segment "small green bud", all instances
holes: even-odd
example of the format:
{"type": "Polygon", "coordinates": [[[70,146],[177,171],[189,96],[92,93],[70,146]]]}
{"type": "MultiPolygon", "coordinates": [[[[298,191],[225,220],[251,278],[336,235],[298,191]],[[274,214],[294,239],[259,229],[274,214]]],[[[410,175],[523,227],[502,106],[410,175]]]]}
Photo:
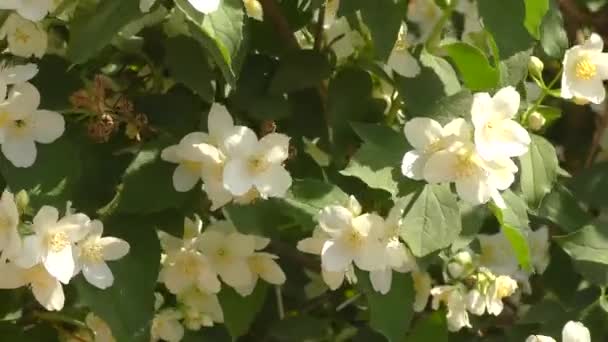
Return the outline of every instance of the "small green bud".
{"type": "Polygon", "coordinates": [[[15,196],[15,202],[17,206],[18,210],[20,214],[26,213],[28,210],[30,199],[28,193],[24,190],[20,190],[15,196]]]}
{"type": "Polygon", "coordinates": [[[542,72],[544,68],[544,64],[543,63],[539,58],[535,56],[531,56],[528,65],[528,69],[531,75],[536,78],[540,80],[542,79],[542,72]]]}
{"type": "Polygon", "coordinates": [[[464,278],[473,272],[475,268],[473,260],[473,257],[470,252],[465,250],[466,251],[461,251],[452,257],[447,266],[447,271],[450,277],[454,279],[460,279],[464,278]]]}
{"type": "Polygon", "coordinates": [[[529,115],[527,122],[529,128],[534,131],[538,131],[538,130],[542,129],[546,122],[546,120],[544,116],[540,113],[536,111],[535,111],[529,115]]]}

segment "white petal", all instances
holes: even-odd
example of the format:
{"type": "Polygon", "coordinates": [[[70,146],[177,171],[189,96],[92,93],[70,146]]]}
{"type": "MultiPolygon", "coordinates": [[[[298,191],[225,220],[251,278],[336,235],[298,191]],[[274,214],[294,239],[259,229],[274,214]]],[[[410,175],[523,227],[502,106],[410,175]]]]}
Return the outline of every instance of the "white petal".
{"type": "Polygon", "coordinates": [[[352,220],[352,227],[360,234],[365,237],[372,239],[377,239],[383,235],[384,231],[384,222],[383,218],[378,215],[374,214],[364,214],[357,217],[352,220]]]}
{"type": "Polygon", "coordinates": [[[363,244],[363,246],[356,252],[354,259],[355,264],[362,270],[371,271],[381,269],[386,267],[386,258],[383,246],[379,242],[374,239],[370,239],[363,244]]]}
{"type": "Polygon", "coordinates": [[[183,164],[179,164],[175,169],[172,177],[173,181],[173,185],[176,191],[183,192],[189,191],[197,184],[201,177],[200,173],[194,171],[190,168],[183,164]]]}
{"type": "Polygon", "coordinates": [[[180,157],[178,152],[180,148],[179,145],[174,145],[166,147],[162,150],[161,155],[161,159],[168,162],[175,163],[179,163],[182,161],[180,157]]]}
{"type": "Polygon", "coordinates": [[[427,182],[432,183],[450,182],[455,180],[457,178],[456,167],[459,162],[458,156],[453,152],[443,150],[435,153],[428,158],[424,168],[424,178],[427,182]]]}
{"type": "Polygon", "coordinates": [[[345,273],[343,272],[332,272],[322,269],[322,276],[323,280],[332,291],[338,289],[342,284],[344,280],[345,273]]]}
{"type": "Polygon", "coordinates": [[[591,342],[590,332],[583,324],[579,322],[569,321],[564,327],[562,333],[562,342],[591,342]]]}
{"type": "Polygon", "coordinates": [[[20,0],[4,0],[0,2],[0,9],[10,9],[12,10],[17,9],[20,5],[20,0]]]}
{"type": "Polygon", "coordinates": [[[120,259],[129,253],[130,247],[129,243],[124,240],[118,238],[112,237],[103,237],[98,242],[103,249],[103,256],[104,260],[116,260],[120,259]]]}
{"type": "Polygon", "coordinates": [[[325,242],[322,249],[321,254],[322,268],[328,271],[333,272],[341,272],[347,269],[351,263],[354,257],[352,251],[340,243],[331,240],[325,242]]]}
{"type": "Polygon", "coordinates": [[[225,189],[223,181],[221,180],[212,179],[210,180],[203,177],[204,183],[203,188],[212,203],[210,210],[214,211],[220,208],[229,203],[233,200],[233,195],[229,191],[225,189]]]}
{"type": "Polygon", "coordinates": [[[283,198],[292,184],[292,178],[288,171],[280,164],[272,164],[262,173],[257,175],[254,180],[254,183],[258,191],[262,197],[276,197],[283,198]]]}
{"type": "Polygon", "coordinates": [[[224,105],[218,103],[214,103],[211,108],[208,115],[208,129],[211,136],[216,140],[216,144],[222,142],[229,133],[230,133],[234,126],[234,121],[227,109],[224,105]]]}
{"type": "Polygon", "coordinates": [[[598,52],[602,52],[604,44],[602,37],[598,34],[594,32],[590,36],[584,43],[583,46],[585,49],[594,50],[598,52]]]}
{"type": "Polygon", "coordinates": [[[5,83],[9,84],[17,84],[26,82],[32,79],[38,73],[38,69],[37,64],[29,63],[24,65],[19,65],[8,67],[0,71],[0,76],[5,83]]]}
{"type": "Polygon", "coordinates": [[[289,154],[289,142],[290,138],[284,134],[274,133],[270,133],[262,138],[259,142],[259,146],[260,152],[264,157],[267,162],[275,164],[282,163],[288,158],[289,154]]]}
{"type": "Polygon", "coordinates": [[[405,123],[404,130],[405,136],[409,143],[416,149],[422,151],[442,137],[443,128],[437,121],[427,118],[414,118],[405,123]]]}
{"type": "Polygon", "coordinates": [[[370,280],[375,291],[379,292],[385,296],[390,290],[392,281],[392,270],[388,268],[372,271],[370,273],[370,280]]]}
{"type": "Polygon", "coordinates": [[[510,119],[514,117],[519,109],[520,101],[520,96],[513,86],[509,86],[499,90],[492,98],[493,102],[493,107],[494,111],[497,115],[497,118],[506,119],[510,119]]]}
{"type": "Polygon", "coordinates": [[[413,57],[409,51],[405,50],[394,50],[389,57],[387,64],[396,72],[402,76],[409,78],[415,77],[420,73],[421,69],[419,64],[417,60],[413,57]]]}
{"type": "Polygon", "coordinates": [[[24,137],[25,138],[19,139],[6,139],[2,145],[1,149],[5,157],[16,167],[25,168],[29,167],[33,165],[36,159],[37,155],[37,150],[34,142],[32,139],[28,139],[24,137]]]}
{"type": "Polygon", "coordinates": [[[481,294],[479,290],[475,289],[471,289],[473,290],[469,291],[466,298],[467,302],[467,310],[473,314],[480,316],[483,315],[486,309],[486,302],[485,297],[481,294]]]}
{"type": "Polygon", "coordinates": [[[180,147],[186,147],[203,143],[209,143],[210,139],[208,134],[203,132],[191,132],[182,138],[179,143],[180,147]]]}
{"type": "Polygon", "coordinates": [[[207,229],[204,233],[203,232],[197,241],[198,245],[197,246],[200,251],[206,255],[210,255],[215,254],[216,251],[223,246],[226,235],[220,232],[207,229]]]}
{"type": "Polygon", "coordinates": [[[35,87],[30,83],[22,83],[14,86],[11,91],[6,102],[2,105],[2,109],[8,112],[13,120],[22,119],[32,114],[36,110],[37,110],[40,103],[40,94],[36,87],[35,87]]]}
{"type": "Polygon", "coordinates": [[[470,124],[466,120],[462,118],[454,119],[444,126],[443,133],[445,137],[451,136],[457,139],[465,142],[470,140],[472,136],[472,128],[470,124]]]}
{"type": "Polygon", "coordinates": [[[91,221],[89,217],[82,213],[78,213],[65,216],[58,221],[56,226],[52,229],[59,229],[67,233],[72,243],[80,241],[86,237],[92,227],[102,223],[97,220],[95,224],[91,224],[91,221]]]}
{"type": "Polygon", "coordinates": [[[475,177],[467,177],[456,181],[456,188],[457,192],[461,199],[471,204],[476,205],[486,203],[490,200],[492,194],[491,190],[488,185],[485,181],[475,177]]]}
{"type": "Polygon", "coordinates": [[[58,311],[62,309],[64,305],[65,298],[61,283],[49,276],[49,279],[45,281],[32,283],[32,291],[37,301],[44,307],[48,310],[53,311],[58,311]]]}
{"type": "Polygon", "coordinates": [[[33,137],[35,141],[42,143],[51,143],[60,137],[65,132],[65,122],[63,116],[58,113],[46,110],[37,110],[33,115],[33,137]]]}
{"type": "Polygon", "coordinates": [[[598,104],[602,103],[605,99],[606,93],[602,80],[596,77],[589,80],[577,80],[571,77],[566,85],[566,87],[573,96],[573,97],[585,99],[593,103],[598,104]]]}
{"type": "Polygon", "coordinates": [[[222,265],[218,268],[218,272],[223,281],[227,284],[233,287],[244,287],[248,286],[253,279],[252,273],[245,259],[239,259],[227,265],[222,265]]]}
{"type": "Polygon", "coordinates": [[[474,94],[472,107],[471,110],[471,119],[475,128],[478,129],[484,126],[488,121],[492,119],[494,108],[492,99],[489,94],[490,93],[478,93],[474,94]]]}
{"type": "Polygon", "coordinates": [[[332,236],[336,236],[349,229],[350,229],[353,216],[352,212],[346,208],[339,206],[333,205],[324,207],[318,214],[317,220],[321,229],[328,234],[332,236]]]}
{"type": "Polygon", "coordinates": [[[225,166],[223,174],[224,185],[226,189],[230,191],[233,195],[240,196],[244,195],[252,188],[254,180],[249,171],[247,162],[242,159],[234,159],[229,161],[225,166]]]}
{"type": "Polygon", "coordinates": [[[423,312],[427,304],[430,293],[431,287],[431,279],[428,273],[424,272],[414,271],[412,275],[414,282],[414,287],[416,294],[414,305],[414,312],[423,312]]]}
{"type": "Polygon", "coordinates": [[[532,335],[528,337],[525,342],[557,342],[551,337],[541,335],[532,335]]]}
{"type": "Polygon", "coordinates": [[[592,62],[596,65],[598,76],[603,80],[604,80],[608,79],[608,53],[597,53],[592,56],[592,62]]]}
{"type": "Polygon", "coordinates": [[[11,263],[0,263],[0,274],[3,274],[0,278],[0,289],[15,289],[26,285],[27,283],[23,269],[11,263]]]}
{"type": "Polygon", "coordinates": [[[59,219],[59,213],[57,209],[53,207],[44,205],[46,206],[41,207],[33,219],[34,229],[37,232],[45,232],[44,228],[55,225],[59,219]]]}
{"type": "Polygon", "coordinates": [[[284,284],[286,280],[286,276],[278,264],[273,260],[269,258],[262,258],[261,262],[262,264],[262,272],[259,273],[259,276],[267,282],[271,284],[278,285],[284,284]]]}
{"type": "Polygon", "coordinates": [[[302,252],[307,253],[318,255],[320,255],[324,244],[326,240],[325,240],[312,237],[311,238],[307,238],[299,241],[297,244],[297,249],[302,252]]]}
{"type": "Polygon", "coordinates": [[[190,3],[196,10],[201,12],[205,14],[209,14],[215,11],[219,8],[220,4],[220,0],[188,0],[190,3]]]}
{"type": "Polygon", "coordinates": [[[413,150],[406,153],[403,158],[401,168],[402,174],[411,179],[418,180],[424,179],[424,169],[426,162],[428,158],[427,155],[423,154],[416,150],[413,150]]]}
{"type": "Polygon", "coordinates": [[[257,146],[258,142],[257,136],[254,131],[247,127],[243,126],[235,126],[234,128],[226,138],[224,142],[224,146],[227,153],[229,157],[246,157],[251,155],[255,150],[257,146]]]}
{"type": "Polygon", "coordinates": [[[39,263],[41,259],[42,245],[42,239],[37,235],[30,235],[23,239],[22,249],[18,257],[14,260],[15,264],[22,268],[30,268],[39,263]]]}
{"type": "Polygon", "coordinates": [[[45,267],[49,274],[53,276],[63,283],[68,284],[74,273],[75,268],[74,257],[72,253],[72,248],[68,246],[57,252],[51,251],[48,252],[43,261],[45,267]]]}
{"type": "Polygon", "coordinates": [[[26,19],[37,22],[43,19],[48,13],[51,6],[51,0],[22,0],[20,5],[17,11],[20,15],[26,19]]]}
{"type": "Polygon", "coordinates": [[[246,235],[238,233],[230,233],[226,238],[224,244],[227,248],[228,254],[232,255],[245,258],[251,256],[255,251],[255,239],[250,235],[246,235]]]}
{"type": "Polygon", "coordinates": [[[101,289],[105,289],[111,286],[114,281],[114,277],[108,265],[104,262],[99,262],[95,263],[87,263],[83,265],[82,271],[85,278],[90,284],[96,287],[101,289]]]}

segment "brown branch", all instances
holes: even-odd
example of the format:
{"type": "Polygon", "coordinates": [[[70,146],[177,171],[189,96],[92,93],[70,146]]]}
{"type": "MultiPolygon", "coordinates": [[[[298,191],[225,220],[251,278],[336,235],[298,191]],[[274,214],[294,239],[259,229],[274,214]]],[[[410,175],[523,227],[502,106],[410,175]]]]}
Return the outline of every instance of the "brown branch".
{"type": "Polygon", "coordinates": [[[281,10],[275,0],[258,0],[262,6],[265,18],[268,18],[275,28],[285,43],[292,49],[299,49],[300,47],[298,42],[290,27],[288,22],[282,14],[281,10]]]}

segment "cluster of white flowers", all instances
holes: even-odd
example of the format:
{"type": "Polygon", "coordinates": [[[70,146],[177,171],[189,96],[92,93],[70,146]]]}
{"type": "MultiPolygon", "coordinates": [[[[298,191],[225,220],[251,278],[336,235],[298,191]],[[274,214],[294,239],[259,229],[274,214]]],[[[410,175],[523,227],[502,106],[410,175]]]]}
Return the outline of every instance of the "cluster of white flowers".
{"type": "Polygon", "coordinates": [[[55,207],[43,206],[34,217],[31,224],[21,221],[15,198],[10,192],[5,191],[0,199],[0,220],[1,224],[0,247],[2,254],[0,265],[0,288],[9,289],[30,286],[37,301],[48,310],[62,310],[65,298],[61,284],[68,284],[70,280],[81,272],[89,283],[101,289],[109,288],[115,281],[106,261],[120,259],[128,253],[129,245],[126,241],[112,237],[102,237],[103,225],[101,221],[93,220],[81,213],[74,213],[68,206],[65,216],[60,218],[59,212],[55,207]],[[27,229],[32,233],[21,237],[19,229],[27,229]]]}
{"type": "Polygon", "coordinates": [[[277,256],[263,251],[271,241],[260,236],[241,234],[228,220],[216,221],[202,233],[202,222],[198,217],[194,220],[185,219],[183,237],[180,239],[163,232],[159,232],[163,253],[161,262],[162,266],[159,276],[159,282],[163,283],[169,292],[177,296],[180,309],[165,309],[159,312],[153,325],[153,334],[167,341],[179,341],[184,332],[180,322],[189,330],[197,330],[204,326],[212,326],[216,323],[223,323],[224,317],[217,295],[222,286],[220,280],[243,296],[248,296],[253,292],[260,278],[271,284],[282,285],[286,280],[285,275],[276,261],[277,256]],[[180,324],[180,328],[176,328],[176,324],[180,324]]]}
{"type": "Polygon", "coordinates": [[[448,327],[450,331],[457,331],[465,327],[471,327],[469,320],[469,313],[480,316],[486,313],[497,317],[504,309],[503,299],[513,295],[519,287],[516,280],[506,275],[497,275],[487,268],[479,265],[476,260],[478,257],[468,250],[463,250],[454,255],[448,263],[447,268],[447,275],[451,284],[436,286],[429,291],[433,297],[432,308],[436,310],[442,302],[446,305],[448,327]]]}
{"type": "MultiPolygon", "coordinates": [[[[562,331],[562,342],[591,342],[591,337],[590,332],[581,322],[568,321],[562,331]]],[[[525,342],[557,342],[554,338],[546,336],[540,335],[532,335],[527,338],[525,342]]]]}
{"type": "MultiPolygon", "coordinates": [[[[219,9],[222,0],[187,0],[193,8],[202,13],[207,14],[213,13],[219,9]]],[[[258,0],[242,0],[247,14],[251,18],[261,21],[263,20],[263,9],[261,5],[258,0]]],[[[157,0],[140,0],[140,10],[145,13],[150,11],[151,7],[155,4],[157,0]]]]}
{"type": "Polygon", "coordinates": [[[40,58],[44,55],[47,49],[48,41],[46,30],[44,28],[42,21],[48,14],[56,9],[60,2],[56,0],[42,0],[38,1],[22,0],[4,0],[0,2],[0,9],[14,11],[8,16],[0,30],[0,39],[6,39],[8,44],[7,51],[14,55],[27,58],[33,56],[40,58]]]}
{"type": "Polygon", "coordinates": [[[493,97],[486,93],[475,93],[471,113],[472,125],[464,119],[460,118],[453,120],[445,126],[430,118],[414,118],[406,123],[404,129],[405,136],[414,149],[405,154],[402,164],[402,173],[409,178],[435,183],[454,182],[458,195],[465,201],[476,205],[486,203],[491,199],[500,207],[506,206],[499,191],[508,189],[514,181],[518,167],[510,158],[525,155],[531,140],[527,130],[514,120],[519,108],[520,94],[512,87],[506,87],[499,90],[493,97]]]}
{"type": "Polygon", "coordinates": [[[29,82],[37,73],[39,68],[34,64],[13,66],[0,66],[0,142],[2,153],[15,167],[29,167],[33,165],[37,156],[36,142],[46,144],[51,143],[60,137],[65,132],[65,121],[62,115],[56,112],[39,109],[40,101],[40,94],[36,87],[29,82]]]}
{"type": "Polygon", "coordinates": [[[289,154],[289,137],[283,134],[271,133],[258,140],[254,131],[247,127],[235,125],[232,118],[224,106],[216,103],[212,106],[208,118],[209,133],[196,132],[186,135],[179,143],[162,150],[162,160],[179,164],[173,175],[173,184],[177,191],[187,191],[193,188],[200,179],[204,182],[203,188],[212,202],[213,211],[234,200],[240,203],[247,203],[258,197],[283,197],[292,184],[291,176],[283,165],[289,154]]]}

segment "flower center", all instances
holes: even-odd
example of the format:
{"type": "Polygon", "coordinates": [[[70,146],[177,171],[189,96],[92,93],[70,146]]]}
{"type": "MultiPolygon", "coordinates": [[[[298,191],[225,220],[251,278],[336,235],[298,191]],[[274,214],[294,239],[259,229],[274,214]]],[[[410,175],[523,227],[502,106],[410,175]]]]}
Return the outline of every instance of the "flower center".
{"type": "Polygon", "coordinates": [[[443,139],[435,139],[433,142],[426,147],[425,152],[427,154],[431,154],[439,151],[445,148],[445,144],[443,139]]]}
{"type": "Polygon", "coordinates": [[[455,167],[456,174],[458,178],[465,178],[473,176],[477,170],[477,166],[473,159],[470,155],[463,155],[458,157],[458,161],[455,167]]]}
{"type": "Polygon", "coordinates": [[[251,173],[258,173],[262,172],[268,168],[268,164],[266,161],[259,157],[253,157],[255,158],[251,158],[248,162],[248,167],[251,173]]]}
{"type": "Polygon", "coordinates": [[[47,241],[48,247],[52,252],[58,252],[62,250],[70,244],[70,241],[68,236],[65,232],[62,231],[53,233],[49,236],[47,241]]]}
{"type": "Polygon", "coordinates": [[[183,272],[188,275],[192,276],[198,274],[198,263],[195,257],[191,255],[189,255],[183,260],[182,267],[183,272]]]}
{"type": "Polygon", "coordinates": [[[83,257],[87,260],[93,262],[100,262],[104,260],[103,257],[103,249],[101,245],[96,243],[88,243],[83,246],[82,253],[83,257]]]}
{"type": "Polygon", "coordinates": [[[350,231],[346,237],[346,239],[347,243],[353,248],[357,248],[362,245],[363,239],[363,238],[360,233],[354,230],[350,231]]]}
{"type": "Polygon", "coordinates": [[[15,39],[18,41],[22,42],[23,44],[27,44],[30,39],[30,35],[29,35],[19,28],[17,28],[14,33],[15,39]]]}
{"type": "Polygon", "coordinates": [[[187,169],[193,173],[200,173],[200,172],[202,168],[202,164],[200,162],[185,160],[187,161],[182,162],[182,163],[186,168],[187,169]]]}
{"type": "Polygon", "coordinates": [[[597,68],[595,64],[593,64],[588,56],[582,56],[577,62],[575,66],[575,74],[578,79],[584,80],[588,80],[596,76],[597,72],[597,68]]]}

